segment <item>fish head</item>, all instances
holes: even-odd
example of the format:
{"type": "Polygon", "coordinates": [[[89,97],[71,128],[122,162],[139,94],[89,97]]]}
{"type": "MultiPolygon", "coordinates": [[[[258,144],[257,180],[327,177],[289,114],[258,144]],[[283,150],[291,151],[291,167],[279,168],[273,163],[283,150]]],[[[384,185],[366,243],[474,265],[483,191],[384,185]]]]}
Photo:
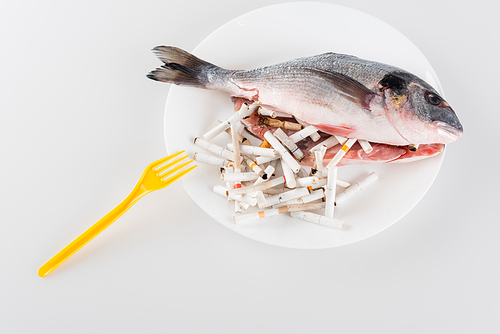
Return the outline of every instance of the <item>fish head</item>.
{"type": "Polygon", "coordinates": [[[384,106],[386,114],[389,120],[403,138],[412,144],[430,144],[434,143],[447,144],[455,141],[460,138],[463,132],[463,128],[456,114],[449,104],[441,97],[437,91],[424,81],[417,77],[409,73],[403,72],[394,72],[386,75],[379,83],[379,88],[384,96],[384,106]]]}

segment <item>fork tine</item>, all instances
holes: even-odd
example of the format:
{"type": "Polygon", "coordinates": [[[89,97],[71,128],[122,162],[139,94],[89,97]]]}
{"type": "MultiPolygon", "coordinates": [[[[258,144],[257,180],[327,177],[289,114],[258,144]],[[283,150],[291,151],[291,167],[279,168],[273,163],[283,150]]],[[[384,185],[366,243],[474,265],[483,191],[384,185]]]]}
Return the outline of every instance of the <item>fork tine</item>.
{"type": "Polygon", "coordinates": [[[173,166],[184,159],[190,156],[186,155],[184,156],[179,158],[171,162],[164,166],[159,167],[156,171],[158,175],[162,172],[169,168],[169,167],[173,166]]]}
{"type": "Polygon", "coordinates": [[[173,174],[182,168],[186,166],[192,162],[194,161],[192,160],[190,160],[173,168],[169,170],[165,173],[161,175],[159,175],[162,179],[163,180],[168,176],[173,174]]]}
{"type": "MultiPolygon", "coordinates": [[[[176,175],[169,178],[164,181],[167,183],[166,186],[170,185],[172,183],[186,174],[190,171],[194,169],[198,165],[194,165],[176,174],[176,175]]],[[[191,160],[190,162],[192,162],[191,160]]]]}
{"type": "Polygon", "coordinates": [[[173,158],[185,152],[185,150],[184,150],[177,152],[168,156],[153,162],[153,163],[150,164],[149,167],[154,168],[155,168],[162,164],[168,160],[173,158]]]}

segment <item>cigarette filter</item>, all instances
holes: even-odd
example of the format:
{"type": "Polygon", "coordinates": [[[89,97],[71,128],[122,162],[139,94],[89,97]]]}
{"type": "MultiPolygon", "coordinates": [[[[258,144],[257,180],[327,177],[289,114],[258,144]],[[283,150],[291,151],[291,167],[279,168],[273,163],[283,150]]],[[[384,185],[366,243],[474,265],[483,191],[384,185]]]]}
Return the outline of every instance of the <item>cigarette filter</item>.
{"type": "Polygon", "coordinates": [[[337,195],[335,201],[335,205],[338,205],[346,200],[350,199],[351,198],[362,190],[366,188],[375,182],[378,178],[378,176],[373,172],[369,174],[369,175],[348,187],[342,192],[337,195]]]}
{"type": "Polygon", "coordinates": [[[274,132],[274,136],[279,139],[284,146],[288,148],[298,161],[300,161],[304,158],[304,154],[302,152],[294,142],[289,139],[289,138],[281,128],[279,128],[274,132]]]}
{"type": "Polygon", "coordinates": [[[271,145],[285,161],[292,170],[295,174],[296,173],[300,170],[301,166],[300,165],[285,148],[275,136],[269,131],[268,131],[263,135],[266,139],[271,145]]]}
{"type": "Polygon", "coordinates": [[[325,216],[328,217],[333,218],[335,205],[336,182],[337,176],[337,166],[333,166],[328,169],[328,175],[325,193],[325,216]]]}
{"type": "Polygon", "coordinates": [[[310,212],[300,211],[290,212],[291,217],[300,219],[309,222],[328,227],[336,229],[341,229],[343,225],[343,221],[336,219],[324,216],[310,212]]]}
{"type": "Polygon", "coordinates": [[[331,160],[327,166],[329,168],[337,165],[338,163],[345,155],[356,141],[356,139],[348,139],[342,147],[336,154],[332,160],[331,160]]]}

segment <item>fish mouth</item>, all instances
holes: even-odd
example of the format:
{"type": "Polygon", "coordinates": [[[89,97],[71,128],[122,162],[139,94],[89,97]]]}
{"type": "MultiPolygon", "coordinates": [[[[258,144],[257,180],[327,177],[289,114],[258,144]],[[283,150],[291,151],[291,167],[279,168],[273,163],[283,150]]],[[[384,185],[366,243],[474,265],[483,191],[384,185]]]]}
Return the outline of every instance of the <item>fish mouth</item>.
{"type": "Polygon", "coordinates": [[[462,135],[463,133],[463,129],[461,128],[457,128],[447,123],[440,121],[433,121],[432,123],[444,137],[446,137],[450,139],[449,143],[450,142],[458,140],[462,135]]]}

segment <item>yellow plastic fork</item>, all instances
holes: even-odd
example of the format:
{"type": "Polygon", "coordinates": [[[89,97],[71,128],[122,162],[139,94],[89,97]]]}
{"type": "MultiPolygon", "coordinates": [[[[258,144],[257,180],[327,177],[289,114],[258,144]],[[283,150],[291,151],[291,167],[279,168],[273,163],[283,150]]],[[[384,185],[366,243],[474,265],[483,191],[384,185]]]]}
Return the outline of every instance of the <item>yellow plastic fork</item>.
{"type": "Polygon", "coordinates": [[[194,160],[191,160],[175,166],[188,156],[187,155],[176,159],[170,162],[168,161],[183,153],[185,151],[180,151],[152,163],[147,166],[137,184],[129,195],[115,208],[58,253],[42,266],[38,271],[39,277],[45,277],[69,258],[109,226],[121,216],[141,198],[145,195],[153,191],[161,189],[169,185],[196,167],[196,164],[188,168],[181,170],[194,160]],[[168,164],[162,165],[168,162],[168,164]]]}

